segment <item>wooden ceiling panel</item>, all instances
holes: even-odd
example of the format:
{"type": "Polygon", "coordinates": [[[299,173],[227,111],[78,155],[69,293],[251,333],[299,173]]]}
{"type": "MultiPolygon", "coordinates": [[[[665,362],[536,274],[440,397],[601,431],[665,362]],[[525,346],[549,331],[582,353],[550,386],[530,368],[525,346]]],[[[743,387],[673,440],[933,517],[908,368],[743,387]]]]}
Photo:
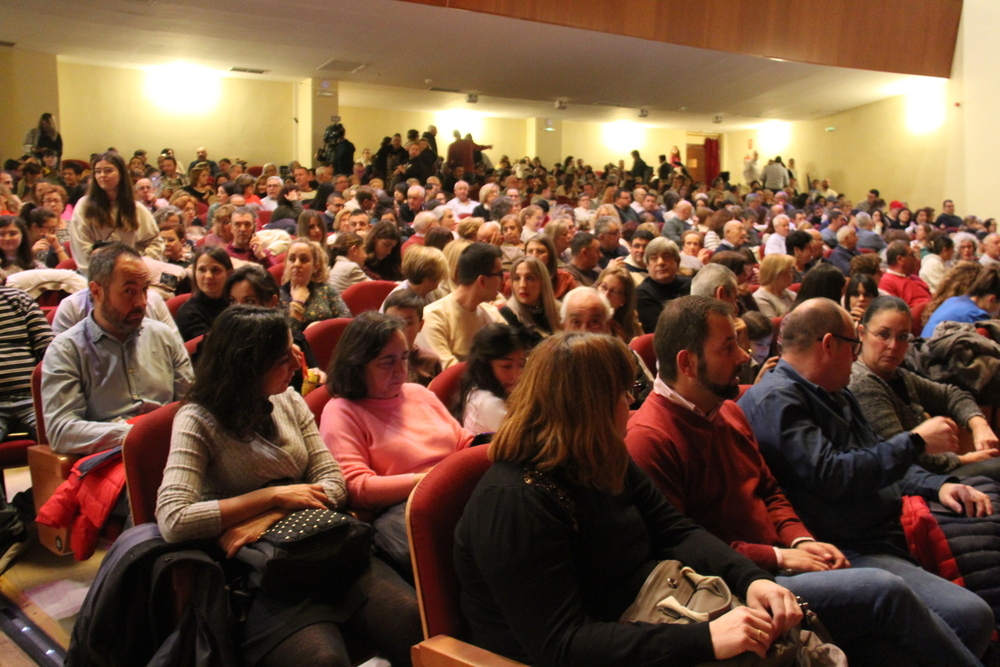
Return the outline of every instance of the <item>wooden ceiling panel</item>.
{"type": "Polygon", "coordinates": [[[422,0],[404,0],[410,2],[458,9],[694,47],[832,66],[949,78],[963,0],[726,0],[422,0]]]}

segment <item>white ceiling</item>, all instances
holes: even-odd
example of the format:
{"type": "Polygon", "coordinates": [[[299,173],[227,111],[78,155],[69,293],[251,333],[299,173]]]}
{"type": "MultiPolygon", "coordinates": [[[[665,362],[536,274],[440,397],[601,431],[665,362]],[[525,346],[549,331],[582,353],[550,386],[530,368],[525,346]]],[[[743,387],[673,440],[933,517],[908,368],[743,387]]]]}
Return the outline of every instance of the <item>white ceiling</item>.
{"type": "Polygon", "coordinates": [[[458,107],[509,117],[543,116],[561,119],[603,121],[636,117],[639,106],[650,108],[649,124],[722,131],[758,124],[764,119],[797,120],[819,118],[898,94],[920,77],[822,66],[707,50],[392,0],[0,0],[0,40],[15,42],[18,48],[56,54],[71,60],[128,66],[145,66],[184,61],[223,71],[233,66],[268,70],[266,77],[283,79],[326,78],[339,80],[341,105],[426,111],[458,107]],[[331,60],[364,64],[356,74],[316,69],[331,60]],[[553,102],[560,97],[570,101],[567,111],[555,111],[553,102]],[[465,104],[465,92],[479,92],[477,105],[465,104]],[[429,92],[431,86],[457,90],[462,94],[429,92]],[[710,124],[714,115],[723,115],[722,125],[710,124]]]}

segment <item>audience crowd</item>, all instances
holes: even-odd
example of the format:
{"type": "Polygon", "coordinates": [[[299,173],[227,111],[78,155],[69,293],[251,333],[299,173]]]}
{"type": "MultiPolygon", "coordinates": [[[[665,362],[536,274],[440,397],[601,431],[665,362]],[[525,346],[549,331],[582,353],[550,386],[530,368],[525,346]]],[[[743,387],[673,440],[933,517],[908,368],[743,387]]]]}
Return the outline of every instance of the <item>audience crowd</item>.
{"type": "MultiPolygon", "coordinates": [[[[723,173],[708,182],[693,181],[675,149],[651,167],[639,156],[595,168],[572,156],[553,166],[528,158],[490,162],[485,146],[457,133],[446,147],[434,127],[391,136],[357,158],[343,125],[330,126],[315,169],[302,164],[249,166],[237,158],[211,159],[203,146],[185,166],[172,150],[94,153],[88,161],[66,159],[53,117],[47,113],[30,136],[30,151],[0,172],[0,315],[3,319],[0,433],[37,435],[37,417],[54,452],[87,457],[120,447],[137,420],[161,406],[181,400],[156,512],[163,541],[216,540],[230,556],[295,509],[353,508],[375,528],[371,567],[347,594],[289,604],[258,595],[235,640],[247,665],[350,664],[344,635],[358,634],[394,665],[409,665],[408,647],[421,639],[405,519],[409,494],[438,463],[458,451],[488,441],[493,466],[476,489],[456,531],[455,563],[471,642],[517,660],[542,665],[698,663],[766,649],[801,617],[794,595],[809,600],[853,665],[980,665],[996,630],[993,607],[979,594],[1000,588],[1000,564],[985,569],[989,584],[964,588],[918,566],[901,524],[904,496],[924,500],[975,523],[992,521],[992,497],[967,479],[1000,480],[1000,446],[991,417],[1000,403],[1000,239],[995,220],[956,216],[955,201],[917,208],[872,190],[858,203],[776,157],[760,168],[756,153],[746,156],[742,183],[723,173]],[[750,605],[698,626],[618,624],[655,562],[666,557],[721,576],[750,605]],[[337,317],[346,322],[327,366],[317,361],[315,333],[337,317]],[[31,408],[31,373],[41,364],[41,415],[31,408]],[[44,310],[32,297],[53,289],[74,293],[44,310]],[[456,387],[444,400],[433,381],[444,373],[456,387]],[[318,412],[303,398],[311,389],[329,399],[318,412]]],[[[0,573],[24,549],[28,533],[15,507],[0,496],[0,573]]]]}

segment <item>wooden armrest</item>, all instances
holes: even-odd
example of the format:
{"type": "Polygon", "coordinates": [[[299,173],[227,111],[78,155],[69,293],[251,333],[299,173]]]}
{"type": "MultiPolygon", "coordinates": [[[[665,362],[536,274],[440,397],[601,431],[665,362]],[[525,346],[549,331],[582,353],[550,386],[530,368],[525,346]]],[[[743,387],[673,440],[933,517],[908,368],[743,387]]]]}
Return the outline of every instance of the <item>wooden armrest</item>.
{"type": "Polygon", "coordinates": [[[446,635],[437,635],[418,644],[411,648],[411,655],[414,667],[525,667],[522,663],[514,661],[446,635]]]}

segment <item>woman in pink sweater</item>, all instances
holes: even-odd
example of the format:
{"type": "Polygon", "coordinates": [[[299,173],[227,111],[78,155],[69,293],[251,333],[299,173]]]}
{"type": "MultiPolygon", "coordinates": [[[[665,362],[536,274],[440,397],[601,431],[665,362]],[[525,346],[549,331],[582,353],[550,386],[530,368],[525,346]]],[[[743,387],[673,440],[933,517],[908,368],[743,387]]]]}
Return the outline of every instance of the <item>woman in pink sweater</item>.
{"type": "Polygon", "coordinates": [[[341,466],[346,481],[350,506],[383,511],[374,522],[376,545],[407,570],[411,566],[405,524],[405,505],[411,491],[423,475],[448,455],[469,445],[474,437],[458,423],[433,393],[419,384],[407,383],[409,350],[400,319],[379,313],[367,312],[358,316],[345,330],[330,366],[328,388],[334,398],[327,403],[322,416],[320,430],[324,442],[341,466]]]}

